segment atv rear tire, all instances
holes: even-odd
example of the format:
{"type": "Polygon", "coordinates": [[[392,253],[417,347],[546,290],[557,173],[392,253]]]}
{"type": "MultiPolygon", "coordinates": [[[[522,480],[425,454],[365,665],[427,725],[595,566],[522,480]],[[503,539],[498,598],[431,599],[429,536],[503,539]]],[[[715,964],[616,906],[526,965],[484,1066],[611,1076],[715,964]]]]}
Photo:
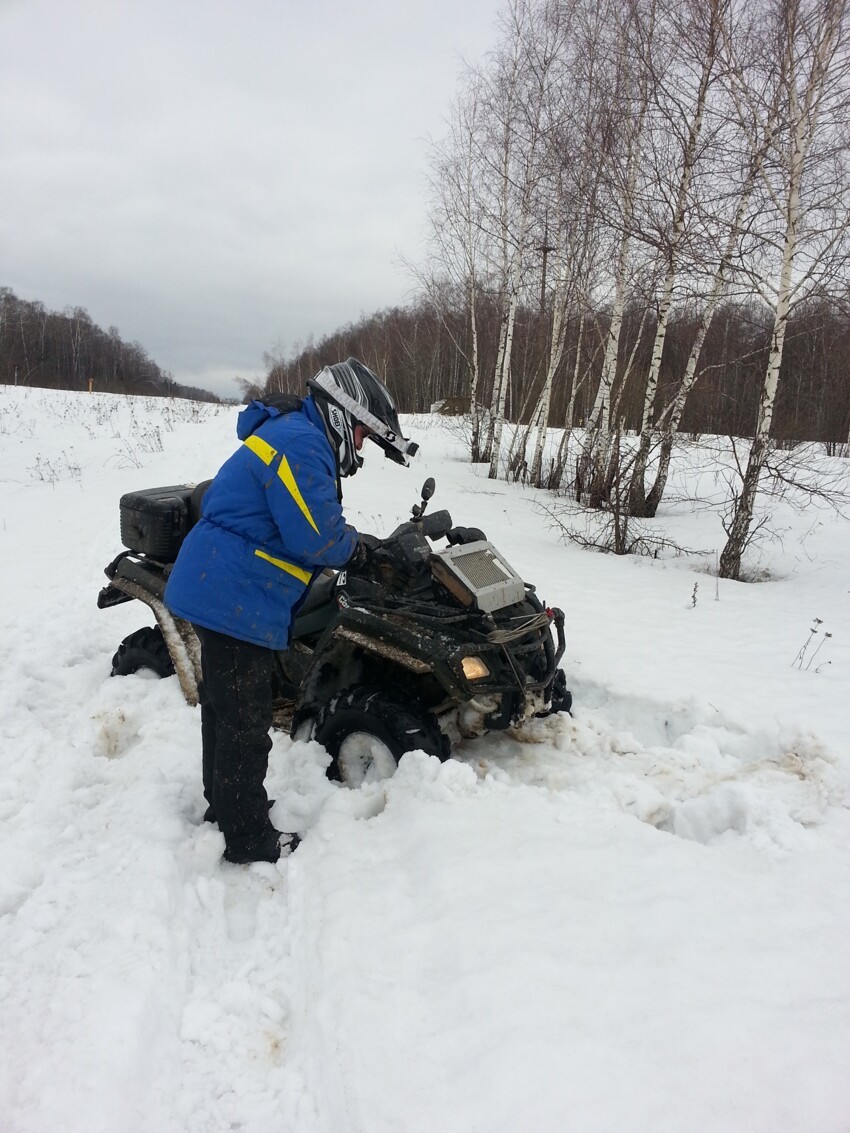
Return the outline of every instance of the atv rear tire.
{"type": "Polygon", "coordinates": [[[111,675],[126,676],[146,669],[151,671],[161,678],[172,675],[175,671],[174,666],[160,628],[156,626],[142,628],[131,634],[122,641],[113,657],[111,675]]]}
{"type": "Polygon", "coordinates": [[[445,761],[450,753],[449,741],[441,732],[435,718],[426,710],[409,704],[403,705],[381,690],[365,687],[343,690],[320,710],[313,739],[325,747],[332,758],[327,777],[353,787],[359,787],[362,783],[378,781],[392,775],[400,758],[405,752],[420,749],[445,761]]]}

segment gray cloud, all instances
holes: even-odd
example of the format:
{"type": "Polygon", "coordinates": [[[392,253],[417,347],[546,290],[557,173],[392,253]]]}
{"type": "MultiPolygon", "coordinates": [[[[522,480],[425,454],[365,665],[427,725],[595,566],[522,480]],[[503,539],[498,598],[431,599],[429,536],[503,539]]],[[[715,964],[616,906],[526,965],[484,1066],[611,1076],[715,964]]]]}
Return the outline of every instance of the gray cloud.
{"type": "Polygon", "coordinates": [[[262,372],[264,351],[319,336],[376,308],[402,301],[411,286],[398,257],[419,255],[425,197],[425,138],[440,131],[461,70],[461,56],[477,59],[492,45],[499,0],[375,0],[359,5],[333,0],[250,0],[239,4],[222,0],[118,0],[0,2],[0,119],[4,124],[0,163],[0,283],[51,307],[84,306],[102,326],[116,325],[178,379],[229,393],[232,374],[250,378],[262,372]]]}

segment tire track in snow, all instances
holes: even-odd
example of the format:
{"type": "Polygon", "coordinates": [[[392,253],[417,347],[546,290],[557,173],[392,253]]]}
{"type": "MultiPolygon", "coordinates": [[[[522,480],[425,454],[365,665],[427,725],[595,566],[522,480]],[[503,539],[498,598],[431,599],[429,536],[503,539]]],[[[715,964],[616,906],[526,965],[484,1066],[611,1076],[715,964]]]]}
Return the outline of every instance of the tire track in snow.
{"type": "Polygon", "coordinates": [[[791,848],[803,828],[821,824],[829,807],[847,805],[848,785],[837,769],[835,756],[814,733],[801,733],[779,722],[772,728],[749,729],[727,718],[709,703],[652,701],[618,695],[598,685],[579,689],[572,717],[563,714],[531,722],[521,729],[465,743],[455,755],[472,766],[480,778],[490,775],[559,792],[568,791],[611,810],[620,810],[665,831],[707,844],[729,836],[744,836],[762,847],[791,848]]]}

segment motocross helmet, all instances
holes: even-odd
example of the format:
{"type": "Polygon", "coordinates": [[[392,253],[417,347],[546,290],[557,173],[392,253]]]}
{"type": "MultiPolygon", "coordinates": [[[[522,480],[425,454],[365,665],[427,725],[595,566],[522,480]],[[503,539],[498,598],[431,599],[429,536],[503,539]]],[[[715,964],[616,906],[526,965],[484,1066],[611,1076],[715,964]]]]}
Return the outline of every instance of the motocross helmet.
{"type": "Polygon", "coordinates": [[[359,423],[369,430],[368,437],[384,450],[385,456],[404,466],[409,466],[409,458],[416,453],[419,446],[403,437],[395,405],[384,383],[364,364],[352,357],[346,361],[325,367],[307,383],[322,416],[330,439],[336,451],[341,476],[353,475],[363,465],[363,457],[356,450],[354,428],[359,423]]]}

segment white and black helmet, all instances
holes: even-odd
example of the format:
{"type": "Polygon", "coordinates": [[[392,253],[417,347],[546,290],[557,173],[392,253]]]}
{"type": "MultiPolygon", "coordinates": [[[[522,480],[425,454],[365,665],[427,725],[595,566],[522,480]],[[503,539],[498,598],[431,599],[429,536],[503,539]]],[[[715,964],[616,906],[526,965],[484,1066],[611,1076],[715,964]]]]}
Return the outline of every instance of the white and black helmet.
{"type": "Polygon", "coordinates": [[[401,428],[393,399],[383,382],[364,364],[352,357],[346,361],[326,367],[306,382],[325,421],[329,436],[337,452],[341,476],[353,475],[363,465],[363,458],[355,449],[354,428],[357,422],[369,430],[369,437],[384,450],[386,456],[400,464],[408,466],[410,457],[416,453],[418,446],[402,436],[401,428]]]}

